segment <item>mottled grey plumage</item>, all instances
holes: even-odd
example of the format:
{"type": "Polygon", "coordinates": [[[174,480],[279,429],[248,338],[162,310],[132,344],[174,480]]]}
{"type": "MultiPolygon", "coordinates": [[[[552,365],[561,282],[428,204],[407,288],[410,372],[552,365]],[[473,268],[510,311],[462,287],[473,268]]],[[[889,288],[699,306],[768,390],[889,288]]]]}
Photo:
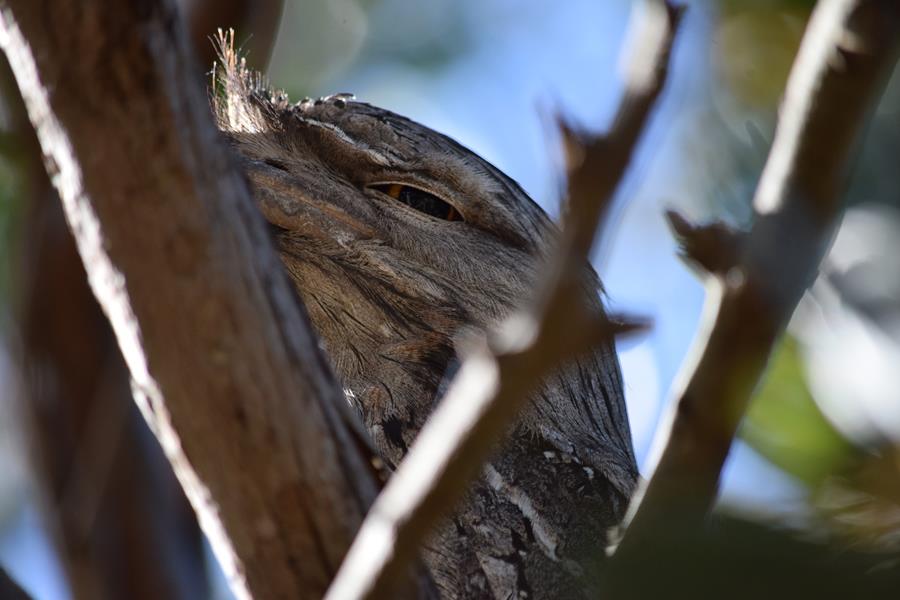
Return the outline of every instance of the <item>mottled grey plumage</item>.
{"type": "MultiPolygon", "coordinates": [[[[434,406],[455,359],[453,341],[463,330],[488,328],[530,297],[556,230],[545,214],[508,176],[449,138],[396,114],[340,96],[292,104],[259,84],[225,48],[225,68],[215,100],[218,122],[242,157],[261,210],[275,230],[280,253],[336,371],[387,465],[397,465],[434,406]],[[429,191],[453,206],[465,221],[443,221],[418,212],[370,186],[396,182],[429,191]]],[[[619,521],[637,477],[617,360],[612,346],[597,350],[549,378],[516,423],[465,501],[435,534],[423,557],[445,598],[591,598],[607,529],[619,521]]]]}

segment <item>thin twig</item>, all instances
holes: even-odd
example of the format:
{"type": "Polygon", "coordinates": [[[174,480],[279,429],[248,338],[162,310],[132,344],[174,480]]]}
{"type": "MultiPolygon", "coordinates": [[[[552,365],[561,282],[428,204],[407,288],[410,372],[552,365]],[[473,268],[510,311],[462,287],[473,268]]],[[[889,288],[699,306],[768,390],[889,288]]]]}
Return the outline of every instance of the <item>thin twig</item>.
{"type": "Polygon", "coordinates": [[[579,282],[600,220],[628,166],[644,124],[664,84],[669,53],[681,11],[664,2],[650,2],[648,18],[657,18],[657,27],[651,27],[636,59],[650,65],[634,71],[614,125],[608,135],[584,144],[582,161],[570,178],[570,208],[554,273],[539,291],[534,307],[509,319],[479,347],[471,350],[443,399],[371,509],[326,598],[331,599],[386,598],[433,526],[460,498],[478,473],[487,455],[542,377],[573,357],[615,336],[640,327],[632,323],[605,319],[587,309],[579,282]]]}
{"type": "Polygon", "coordinates": [[[843,213],[842,191],[855,140],[863,127],[896,60],[900,35],[900,5],[894,0],[822,0],[815,9],[789,79],[775,139],[754,200],[756,221],[747,235],[732,234],[720,228],[694,228],[678,216],[671,222],[684,241],[684,250],[693,261],[708,268],[708,316],[704,330],[675,387],[676,402],[656,444],[658,463],[650,481],[632,502],[630,522],[617,551],[618,562],[633,558],[663,528],[677,526],[696,527],[715,500],[721,469],[744,411],[772,350],[807,287],[811,283],[843,213]]]}

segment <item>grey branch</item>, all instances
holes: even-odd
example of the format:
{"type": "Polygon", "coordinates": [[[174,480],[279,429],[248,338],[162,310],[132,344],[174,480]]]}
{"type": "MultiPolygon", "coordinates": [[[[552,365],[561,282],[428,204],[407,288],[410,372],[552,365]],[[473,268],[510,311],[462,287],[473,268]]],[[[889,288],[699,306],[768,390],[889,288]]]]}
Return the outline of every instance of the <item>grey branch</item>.
{"type": "Polygon", "coordinates": [[[622,561],[653,540],[655,532],[676,522],[689,527],[697,526],[714,501],[721,470],[740,420],[772,350],[806,288],[815,279],[820,261],[844,212],[841,193],[854,144],[880,94],[883,84],[896,62],[900,32],[900,5],[894,0],[822,0],[813,13],[788,82],[775,139],[754,199],[756,218],[751,230],[739,244],[733,235],[716,228],[694,228],[678,217],[671,222],[677,233],[684,238],[687,255],[715,275],[707,279],[710,315],[694,355],[689,358],[675,390],[676,399],[668,422],[656,444],[658,463],[645,489],[636,495],[630,511],[631,519],[616,555],[622,561]]]}
{"type": "Polygon", "coordinates": [[[244,180],[216,130],[178,14],[172,2],[145,3],[56,0],[41,3],[19,0],[0,2],[0,44],[7,55],[41,145],[50,177],[58,190],[94,292],[111,322],[130,370],[135,398],[171,461],[239,598],[316,598],[324,592],[376,492],[378,484],[367,451],[346,422],[343,397],[279,263],[244,180]]]}
{"type": "MultiPolygon", "coordinates": [[[[580,161],[570,175],[569,208],[559,253],[551,260],[552,275],[537,293],[537,300],[531,308],[512,317],[470,351],[444,397],[370,511],[326,598],[332,599],[387,598],[432,527],[462,497],[470,482],[477,476],[486,457],[512,421],[531,390],[555,368],[597,344],[642,327],[627,320],[603,319],[584,305],[581,274],[603,214],[627,168],[644,124],[664,85],[670,49],[681,12],[667,3],[649,2],[649,18],[656,26],[644,30],[641,49],[634,57],[643,67],[634,69],[612,130],[600,139],[578,141],[580,161]]],[[[605,540],[597,540],[597,552],[602,553],[605,540]]]]}

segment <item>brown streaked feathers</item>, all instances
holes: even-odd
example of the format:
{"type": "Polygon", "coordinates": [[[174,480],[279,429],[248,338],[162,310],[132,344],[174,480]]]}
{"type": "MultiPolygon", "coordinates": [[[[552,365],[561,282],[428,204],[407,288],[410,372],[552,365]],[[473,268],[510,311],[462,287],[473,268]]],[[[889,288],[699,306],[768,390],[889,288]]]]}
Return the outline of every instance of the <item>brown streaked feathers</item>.
{"type": "MultiPolygon", "coordinates": [[[[341,95],[293,104],[247,71],[226,42],[213,100],[218,124],[240,155],[260,209],[272,226],[280,254],[344,388],[388,466],[396,466],[429,415],[455,362],[454,340],[462,331],[489,327],[527,300],[557,231],[543,211],[506,175],[451,139],[395,114],[341,95]],[[451,206],[462,220],[442,220],[416,210],[371,186],[392,182],[428,192],[451,206]]],[[[606,530],[620,521],[637,476],[617,359],[613,348],[605,346],[555,374],[534,397],[461,505],[435,534],[423,556],[444,598],[593,598],[606,530]]]]}

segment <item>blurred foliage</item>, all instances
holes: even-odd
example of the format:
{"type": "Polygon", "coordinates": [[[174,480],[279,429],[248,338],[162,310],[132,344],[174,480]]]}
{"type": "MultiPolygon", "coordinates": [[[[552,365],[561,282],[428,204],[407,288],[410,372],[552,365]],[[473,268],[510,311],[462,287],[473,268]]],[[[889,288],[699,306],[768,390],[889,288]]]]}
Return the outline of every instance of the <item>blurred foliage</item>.
{"type": "Polygon", "coordinates": [[[798,342],[789,336],[784,338],[771,360],[762,385],[752,402],[739,435],[759,453],[780,468],[810,486],[818,486],[831,474],[846,471],[858,458],[861,452],[844,438],[826,419],[816,404],[806,384],[798,342]]]}
{"type": "Polygon", "coordinates": [[[716,75],[731,99],[741,102],[745,108],[768,111],[776,105],[784,87],[808,17],[811,3],[795,2],[789,4],[769,2],[725,2],[720,11],[713,38],[714,53],[712,57],[716,75]],[[778,5],[779,9],[774,9],[773,4],[778,5]]]}
{"type": "Polygon", "coordinates": [[[851,443],[839,433],[821,412],[807,386],[798,342],[793,337],[786,337],[773,357],[762,386],[753,401],[741,429],[740,437],[772,463],[805,484],[811,492],[809,506],[817,531],[836,541],[861,549],[896,552],[900,547],[900,448],[887,443],[875,448],[861,448],[851,443]]]}
{"type": "Polygon", "coordinates": [[[827,478],[812,494],[812,505],[829,530],[844,541],[844,545],[876,551],[889,551],[895,554],[900,550],[900,448],[888,444],[874,452],[861,456],[854,468],[827,478]]]}
{"type": "Polygon", "coordinates": [[[900,585],[900,574],[895,553],[837,547],[821,536],[806,535],[770,524],[754,522],[719,513],[712,518],[710,526],[700,530],[687,524],[673,514],[666,529],[655,533],[654,544],[648,544],[627,561],[616,564],[613,598],[654,598],[677,599],[712,598],[745,599],[802,598],[829,599],[866,598],[895,598],[900,585]]]}
{"type": "Polygon", "coordinates": [[[270,78],[296,99],[305,95],[311,95],[333,74],[347,68],[356,56],[367,34],[369,2],[365,7],[353,0],[314,0],[307,2],[286,2],[282,22],[269,71],[270,78]]]}
{"type": "MultiPolygon", "coordinates": [[[[696,169],[687,176],[702,180],[699,189],[707,190],[702,199],[704,213],[720,217],[724,214],[737,224],[746,224],[750,217],[750,203],[774,133],[778,106],[814,0],[719,0],[711,3],[711,40],[709,48],[710,77],[707,91],[709,104],[697,108],[696,130],[705,132],[699,139],[686,141],[686,152],[695,159],[696,169]]],[[[900,206],[900,172],[893,166],[900,149],[900,67],[895,72],[865,135],[850,180],[848,199],[850,206],[869,201],[900,206]]]]}

